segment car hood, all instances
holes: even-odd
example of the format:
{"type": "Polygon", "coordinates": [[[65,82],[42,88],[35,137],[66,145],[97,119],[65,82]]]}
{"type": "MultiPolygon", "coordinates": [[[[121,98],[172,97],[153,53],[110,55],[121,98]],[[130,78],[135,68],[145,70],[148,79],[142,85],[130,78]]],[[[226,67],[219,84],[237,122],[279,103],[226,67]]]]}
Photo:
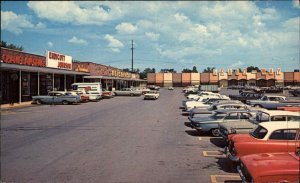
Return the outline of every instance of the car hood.
{"type": "Polygon", "coordinates": [[[241,160],[243,163],[247,168],[247,169],[254,179],[258,177],[263,176],[278,174],[296,174],[296,176],[299,172],[299,157],[294,153],[290,153],[286,152],[284,153],[269,153],[255,154],[243,156],[242,155],[241,160]]]}
{"type": "Polygon", "coordinates": [[[252,141],[255,139],[249,134],[234,134],[230,136],[229,135],[229,140],[236,142],[234,143],[241,142],[247,142],[252,141]]]}

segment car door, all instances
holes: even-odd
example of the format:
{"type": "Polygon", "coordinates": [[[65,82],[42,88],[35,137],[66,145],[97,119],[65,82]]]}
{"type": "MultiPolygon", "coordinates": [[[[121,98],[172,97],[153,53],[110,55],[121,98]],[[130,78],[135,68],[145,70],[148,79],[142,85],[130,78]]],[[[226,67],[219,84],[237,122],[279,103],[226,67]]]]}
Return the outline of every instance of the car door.
{"type": "Polygon", "coordinates": [[[235,128],[235,124],[239,119],[239,113],[235,112],[231,112],[227,114],[224,118],[222,122],[223,122],[222,125],[228,129],[228,130],[232,128],[235,128]]]}
{"type": "Polygon", "coordinates": [[[233,127],[237,132],[238,133],[247,133],[253,129],[253,128],[257,126],[257,125],[251,122],[250,123],[250,118],[253,116],[249,113],[245,112],[241,112],[240,114],[239,112],[239,120],[235,122],[233,127]]]}
{"type": "Polygon", "coordinates": [[[299,129],[282,129],[272,132],[272,133],[269,137],[265,146],[264,145],[264,150],[267,152],[294,152],[296,151],[296,147],[299,147],[299,138],[298,140],[299,129]]]}

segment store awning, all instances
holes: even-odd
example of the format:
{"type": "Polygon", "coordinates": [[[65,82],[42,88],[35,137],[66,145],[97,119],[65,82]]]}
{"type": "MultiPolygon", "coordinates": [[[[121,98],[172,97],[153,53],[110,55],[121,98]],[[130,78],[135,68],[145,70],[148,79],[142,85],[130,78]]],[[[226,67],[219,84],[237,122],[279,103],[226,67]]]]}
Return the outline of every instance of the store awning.
{"type": "Polygon", "coordinates": [[[103,76],[85,76],[82,78],[87,79],[106,79],[115,80],[119,80],[134,81],[142,81],[147,82],[147,80],[138,79],[132,78],[121,78],[117,77],[103,76]]]}
{"type": "Polygon", "coordinates": [[[90,75],[90,73],[83,72],[79,72],[70,70],[59,69],[43,67],[37,67],[33,66],[21,65],[13,64],[1,63],[1,69],[4,70],[15,70],[19,71],[19,70],[23,71],[34,72],[40,72],[47,73],[62,74],[79,75],[90,75]]]}

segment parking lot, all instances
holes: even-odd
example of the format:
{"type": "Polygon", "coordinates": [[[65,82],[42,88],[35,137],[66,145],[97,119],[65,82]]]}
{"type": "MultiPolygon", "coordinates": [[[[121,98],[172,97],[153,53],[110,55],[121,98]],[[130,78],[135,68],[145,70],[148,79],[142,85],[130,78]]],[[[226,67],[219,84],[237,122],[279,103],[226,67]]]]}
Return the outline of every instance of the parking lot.
{"type": "Polygon", "coordinates": [[[187,116],[182,116],[181,101],[185,99],[179,88],[172,91],[161,88],[159,100],[143,100],[143,97],[116,97],[98,102],[91,102],[78,105],[35,105],[31,107],[9,110],[2,110],[1,118],[1,181],[6,182],[98,182],[113,183],[170,182],[174,183],[213,182],[238,182],[239,178],[234,165],[222,155],[223,147],[220,139],[199,134],[189,127],[187,116]]]}

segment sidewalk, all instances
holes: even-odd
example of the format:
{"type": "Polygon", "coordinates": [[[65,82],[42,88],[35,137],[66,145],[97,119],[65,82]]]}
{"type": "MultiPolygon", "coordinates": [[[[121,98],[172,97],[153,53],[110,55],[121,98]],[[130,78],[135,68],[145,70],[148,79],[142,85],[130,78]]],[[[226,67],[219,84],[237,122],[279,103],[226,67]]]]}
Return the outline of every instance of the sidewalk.
{"type": "Polygon", "coordinates": [[[15,108],[24,107],[32,105],[32,103],[31,105],[32,101],[27,101],[29,102],[22,102],[21,104],[19,103],[8,104],[4,104],[0,105],[0,109],[11,109],[15,108]]]}

